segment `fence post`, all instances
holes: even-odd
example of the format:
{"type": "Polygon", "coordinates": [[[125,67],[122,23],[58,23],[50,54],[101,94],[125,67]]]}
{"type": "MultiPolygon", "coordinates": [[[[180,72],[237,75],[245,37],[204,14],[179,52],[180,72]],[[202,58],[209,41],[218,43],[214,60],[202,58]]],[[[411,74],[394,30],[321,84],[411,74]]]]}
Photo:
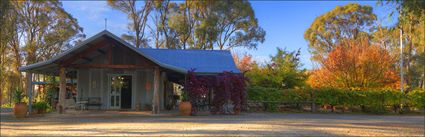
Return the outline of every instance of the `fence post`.
{"type": "Polygon", "coordinates": [[[315,91],[313,90],[311,90],[311,96],[312,100],[311,105],[311,112],[316,112],[316,103],[315,105],[316,100],[315,91]]]}

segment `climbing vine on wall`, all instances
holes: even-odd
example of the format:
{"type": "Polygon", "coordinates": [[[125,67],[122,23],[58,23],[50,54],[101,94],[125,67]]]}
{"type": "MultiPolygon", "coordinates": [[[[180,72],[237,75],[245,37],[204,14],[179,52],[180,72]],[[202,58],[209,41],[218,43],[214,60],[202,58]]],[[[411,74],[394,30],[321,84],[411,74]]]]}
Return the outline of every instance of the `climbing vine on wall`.
{"type": "Polygon", "coordinates": [[[185,87],[188,92],[189,97],[193,107],[192,110],[192,114],[196,114],[197,109],[195,104],[201,99],[205,99],[209,92],[209,89],[213,89],[214,93],[211,109],[211,113],[216,114],[224,114],[228,113],[225,108],[225,105],[233,104],[233,112],[239,112],[244,104],[246,104],[246,84],[247,78],[242,75],[244,74],[237,74],[230,72],[225,71],[217,75],[211,76],[197,76],[194,71],[194,68],[188,72],[186,79],[186,83],[185,87]]]}

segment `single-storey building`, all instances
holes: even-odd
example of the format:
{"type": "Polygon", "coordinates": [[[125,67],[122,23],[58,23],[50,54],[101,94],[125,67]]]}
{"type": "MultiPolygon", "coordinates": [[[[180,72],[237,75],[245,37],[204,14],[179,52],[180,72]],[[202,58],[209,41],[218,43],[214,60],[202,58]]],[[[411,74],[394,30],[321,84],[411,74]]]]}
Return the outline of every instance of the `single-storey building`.
{"type": "MultiPolygon", "coordinates": [[[[65,104],[67,79],[72,79],[76,81],[75,89],[77,98],[99,98],[99,108],[106,110],[129,109],[129,110],[142,109],[146,109],[151,106],[153,113],[159,113],[159,110],[163,109],[169,104],[173,97],[173,83],[176,84],[184,85],[185,77],[188,71],[192,69],[199,75],[212,75],[228,71],[239,73],[233,60],[231,53],[226,50],[192,50],[137,48],[108,31],[104,30],[69,49],[48,60],[21,67],[20,70],[29,74],[28,80],[32,81],[32,75],[35,74],[41,74],[59,76],[59,91],[58,104],[63,107],[65,104]]],[[[29,91],[33,91],[31,81],[28,85],[29,91]]]]}

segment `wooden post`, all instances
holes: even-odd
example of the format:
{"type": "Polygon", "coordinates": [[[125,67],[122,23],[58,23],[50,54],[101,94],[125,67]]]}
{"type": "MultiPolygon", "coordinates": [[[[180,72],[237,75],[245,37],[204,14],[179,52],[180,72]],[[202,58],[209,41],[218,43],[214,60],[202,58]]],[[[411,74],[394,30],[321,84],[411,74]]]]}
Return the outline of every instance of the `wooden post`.
{"type": "Polygon", "coordinates": [[[112,57],[113,52],[112,54],[113,47],[111,45],[108,49],[108,63],[109,65],[113,64],[112,57]]]}
{"type": "Polygon", "coordinates": [[[311,112],[316,112],[316,108],[317,110],[316,106],[316,102],[315,104],[316,100],[315,91],[314,89],[313,91],[311,91],[312,102],[311,103],[311,112]]]}
{"type": "Polygon", "coordinates": [[[153,103],[152,113],[155,114],[159,114],[159,108],[160,110],[159,103],[160,105],[159,98],[159,92],[160,76],[160,71],[158,67],[154,68],[154,89],[153,100],[152,105],[153,103]]]}
{"type": "Polygon", "coordinates": [[[33,96],[32,98],[33,88],[33,83],[32,79],[33,73],[28,72],[26,73],[28,73],[27,76],[27,80],[28,80],[27,82],[28,92],[27,92],[29,97],[28,106],[29,104],[28,109],[29,107],[28,111],[28,114],[31,114],[32,110],[32,100],[33,96]]]}
{"type": "Polygon", "coordinates": [[[59,71],[60,82],[59,87],[60,85],[59,89],[59,93],[58,106],[57,110],[59,110],[59,113],[63,113],[64,111],[65,105],[64,101],[65,103],[66,89],[66,77],[65,68],[63,67],[61,67],[59,71]]]}

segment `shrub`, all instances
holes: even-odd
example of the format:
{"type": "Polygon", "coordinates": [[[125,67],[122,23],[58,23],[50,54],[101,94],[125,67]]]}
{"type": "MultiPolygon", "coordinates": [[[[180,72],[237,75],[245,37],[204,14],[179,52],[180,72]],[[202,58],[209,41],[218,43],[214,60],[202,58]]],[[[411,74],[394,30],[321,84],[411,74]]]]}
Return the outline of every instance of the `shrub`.
{"type": "MultiPolygon", "coordinates": [[[[425,92],[422,90],[414,90],[410,92],[405,96],[398,90],[385,89],[381,89],[357,91],[346,90],[330,88],[316,89],[315,90],[309,89],[286,89],[268,88],[255,86],[253,87],[248,87],[248,99],[252,101],[265,101],[288,102],[294,103],[301,102],[314,101],[316,104],[321,105],[342,106],[350,108],[359,107],[365,112],[376,113],[384,113],[390,111],[387,109],[392,108],[397,112],[401,104],[405,104],[408,106],[418,109],[424,109],[425,105],[425,92]]],[[[277,107],[272,102],[269,107],[277,107]]],[[[273,110],[273,108],[268,109],[273,110]]]]}
{"type": "Polygon", "coordinates": [[[14,104],[6,103],[7,104],[2,104],[0,108],[13,108],[14,106],[14,104]]]}
{"type": "Polygon", "coordinates": [[[49,104],[46,102],[38,102],[34,103],[32,107],[35,109],[44,109],[44,110],[48,108],[49,108],[49,104]]]}
{"type": "Polygon", "coordinates": [[[24,98],[24,94],[22,90],[18,88],[17,87],[13,93],[13,102],[18,103],[19,103],[23,102],[24,98]]]}
{"type": "Polygon", "coordinates": [[[232,72],[228,72],[224,71],[226,72],[221,73],[218,75],[209,79],[210,83],[214,83],[210,85],[210,86],[214,88],[213,106],[211,112],[215,114],[216,113],[227,113],[224,110],[223,106],[227,103],[232,102],[234,106],[233,110],[235,111],[239,111],[242,109],[242,105],[246,104],[245,99],[246,101],[246,85],[245,83],[247,80],[243,75],[231,73],[232,72]]]}
{"type": "Polygon", "coordinates": [[[425,109],[425,91],[424,91],[421,89],[417,89],[413,90],[411,92],[407,93],[407,100],[406,104],[413,107],[420,109],[425,109]]]}
{"type": "Polygon", "coordinates": [[[276,88],[268,88],[256,86],[254,87],[249,87],[247,88],[248,94],[248,100],[257,101],[280,101],[283,95],[281,91],[280,93],[280,90],[276,88]]]}
{"type": "Polygon", "coordinates": [[[209,91],[209,87],[214,89],[214,96],[212,102],[212,107],[211,112],[215,114],[218,113],[225,113],[223,106],[227,103],[232,102],[234,106],[233,108],[235,112],[239,112],[242,108],[242,105],[246,104],[246,83],[247,79],[243,75],[237,74],[230,72],[224,71],[224,72],[214,76],[197,76],[194,71],[194,68],[188,72],[185,84],[185,91],[187,91],[190,100],[192,104],[192,114],[196,114],[197,107],[197,103],[201,101],[206,101],[209,91]]]}
{"type": "Polygon", "coordinates": [[[198,108],[197,102],[205,98],[208,93],[208,89],[207,85],[208,81],[203,77],[196,76],[196,75],[193,68],[192,70],[188,71],[187,77],[185,83],[185,89],[187,92],[188,97],[189,95],[189,101],[191,102],[192,106],[192,113],[193,115],[197,113],[197,106],[198,108]]]}

